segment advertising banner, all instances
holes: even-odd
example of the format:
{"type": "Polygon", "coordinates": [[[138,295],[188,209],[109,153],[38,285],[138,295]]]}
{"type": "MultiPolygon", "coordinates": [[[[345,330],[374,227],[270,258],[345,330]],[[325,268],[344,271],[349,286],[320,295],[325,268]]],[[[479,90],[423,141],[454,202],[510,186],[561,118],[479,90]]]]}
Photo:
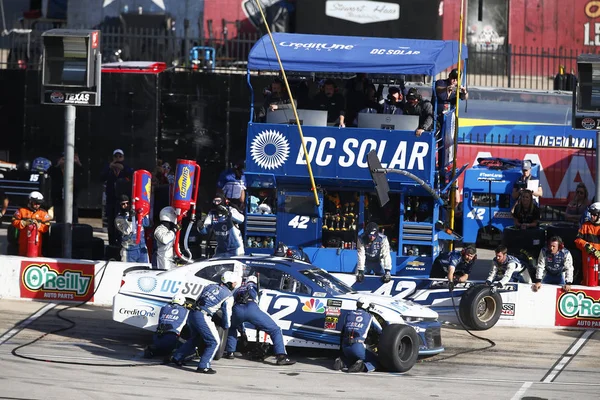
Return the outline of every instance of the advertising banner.
{"type": "Polygon", "coordinates": [[[556,326],[565,326],[583,328],[600,328],[600,290],[590,290],[588,289],[569,292],[565,292],[559,287],[556,292],[555,323],[556,326]]]}
{"type": "Polygon", "coordinates": [[[83,301],[88,300],[93,301],[94,281],[94,264],[69,263],[61,262],[50,262],[46,261],[40,262],[34,260],[21,261],[20,288],[20,294],[21,298],[27,298],[45,300],[74,301],[83,301]]]}

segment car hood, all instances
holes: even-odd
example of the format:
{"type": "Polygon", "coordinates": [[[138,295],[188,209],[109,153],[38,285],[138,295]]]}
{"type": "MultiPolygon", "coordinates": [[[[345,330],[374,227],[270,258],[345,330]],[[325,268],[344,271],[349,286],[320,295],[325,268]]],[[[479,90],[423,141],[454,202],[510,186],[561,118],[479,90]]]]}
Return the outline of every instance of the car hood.
{"type": "Polygon", "coordinates": [[[360,293],[352,293],[345,296],[353,299],[364,298],[368,300],[373,306],[377,306],[387,308],[397,312],[404,318],[413,318],[434,319],[438,319],[438,313],[431,309],[408,300],[394,299],[388,296],[360,293]]]}

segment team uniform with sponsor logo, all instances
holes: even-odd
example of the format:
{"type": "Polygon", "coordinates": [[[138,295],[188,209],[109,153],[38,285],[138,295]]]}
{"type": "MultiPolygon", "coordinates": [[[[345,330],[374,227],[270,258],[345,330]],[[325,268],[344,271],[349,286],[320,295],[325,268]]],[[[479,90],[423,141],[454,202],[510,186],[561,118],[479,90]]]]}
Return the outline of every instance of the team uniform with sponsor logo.
{"type": "Polygon", "coordinates": [[[441,253],[435,261],[433,265],[431,276],[433,278],[445,278],[447,275],[450,267],[455,267],[454,276],[457,278],[464,275],[469,275],[474,264],[474,260],[468,263],[463,257],[461,251],[456,250],[449,252],[441,253]]]}
{"type": "Polygon", "coordinates": [[[240,255],[244,255],[244,249],[242,236],[238,225],[244,222],[244,215],[238,211],[235,207],[227,206],[221,206],[216,210],[211,210],[208,214],[204,221],[203,227],[198,229],[201,234],[207,234],[210,227],[213,231],[217,242],[217,246],[214,257],[223,257],[240,255]]]}
{"type": "Polygon", "coordinates": [[[287,358],[281,329],[273,319],[258,307],[258,294],[256,282],[251,281],[247,281],[247,283],[239,288],[235,293],[235,303],[233,307],[232,318],[232,327],[228,333],[226,352],[226,358],[232,358],[237,345],[237,328],[247,322],[251,323],[256,329],[264,331],[270,336],[274,346],[274,353],[278,358],[277,365],[290,365],[295,363],[287,358]]]}
{"type": "Polygon", "coordinates": [[[222,310],[222,325],[223,329],[229,329],[233,303],[232,292],[226,285],[212,284],[205,287],[195,304],[194,309],[190,312],[187,320],[190,330],[190,337],[186,342],[175,354],[173,358],[176,363],[181,364],[183,359],[194,352],[196,339],[201,338],[206,346],[198,364],[198,370],[210,370],[210,364],[214,357],[220,345],[220,340],[218,331],[212,320],[213,314],[220,309],[222,310]]]}
{"type": "Polygon", "coordinates": [[[383,275],[390,272],[392,267],[389,242],[386,236],[378,232],[377,233],[375,239],[369,243],[369,238],[364,235],[359,236],[357,243],[357,254],[358,258],[357,267],[357,271],[369,274],[383,275]]]}
{"type": "Polygon", "coordinates": [[[489,275],[486,281],[489,283],[497,281],[503,286],[505,286],[511,280],[516,282],[520,281],[520,272],[523,267],[519,259],[511,255],[507,255],[503,263],[499,263],[497,259],[494,259],[489,275]]]}
{"type": "Polygon", "coordinates": [[[550,250],[546,247],[544,247],[539,254],[536,271],[536,280],[540,281],[545,284],[549,284],[562,285],[566,284],[570,285],[573,281],[573,261],[571,253],[565,248],[559,250],[556,254],[552,254],[550,250]]]}
{"type": "MultiPolygon", "coordinates": [[[[377,355],[366,348],[365,343],[368,333],[371,327],[379,333],[383,332],[379,322],[366,310],[359,308],[356,310],[350,311],[345,318],[344,326],[341,333],[343,358],[338,359],[346,366],[350,366],[349,372],[361,372],[362,368],[355,370],[351,370],[358,361],[362,361],[368,373],[377,368],[377,355]]],[[[357,364],[362,367],[362,363],[357,364]]]]}
{"type": "Polygon", "coordinates": [[[153,336],[153,344],[148,348],[147,355],[154,356],[155,355],[161,356],[170,355],[177,345],[179,336],[187,319],[188,311],[185,307],[179,304],[167,304],[160,309],[159,321],[157,329],[153,336]]]}

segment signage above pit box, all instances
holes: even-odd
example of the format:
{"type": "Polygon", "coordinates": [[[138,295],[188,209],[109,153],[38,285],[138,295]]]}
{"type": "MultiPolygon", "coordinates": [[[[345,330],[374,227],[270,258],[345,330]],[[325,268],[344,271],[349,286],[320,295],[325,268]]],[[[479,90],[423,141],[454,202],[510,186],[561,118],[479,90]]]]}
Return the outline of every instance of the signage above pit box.
{"type": "Polygon", "coordinates": [[[76,92],[69,92],[58,90],[44,90],[44,96],[43,103],[49,105],[72,105],[93,106],[97,105],[96,100],[97,93],[93,92],[86,91],[76,92]]]}
{"type": "Polygon", "coordinates": [[[397,20],[400,18],[400,8],[399,4],[373,1],[364,1],[358,0],[354,1],[342,0],[327,0],[325,14],[330,17],[344,20],[360,24],[378,23],[379,22],[397,20]]]}

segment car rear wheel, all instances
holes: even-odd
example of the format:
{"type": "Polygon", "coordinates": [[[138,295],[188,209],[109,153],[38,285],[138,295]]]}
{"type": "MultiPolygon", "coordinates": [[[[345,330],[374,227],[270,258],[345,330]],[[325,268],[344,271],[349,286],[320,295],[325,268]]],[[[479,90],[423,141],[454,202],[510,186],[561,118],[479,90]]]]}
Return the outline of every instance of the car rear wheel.
{"type": "Polygon", "coordinates": [[[378,354],[379,360],[383,367],[388,370],[394,372],[405,372],[411,369],[417,361],[419,346],[419,338],[415,330],[411,327],[407,325],[396,324],[392,324],[385,327],[380,337],[378,348],[378,354]]]}
{"type": "Polygon", "coordinates": [[[490,287],[482,285],[470,287],[462,296],[459,307],[459,311],[460,317],[464,325],[473,330],[486,330],[492,328],[498,321],[500,317],[502,309],[502,299],[499,293],[493,292],[490,287]]]}

